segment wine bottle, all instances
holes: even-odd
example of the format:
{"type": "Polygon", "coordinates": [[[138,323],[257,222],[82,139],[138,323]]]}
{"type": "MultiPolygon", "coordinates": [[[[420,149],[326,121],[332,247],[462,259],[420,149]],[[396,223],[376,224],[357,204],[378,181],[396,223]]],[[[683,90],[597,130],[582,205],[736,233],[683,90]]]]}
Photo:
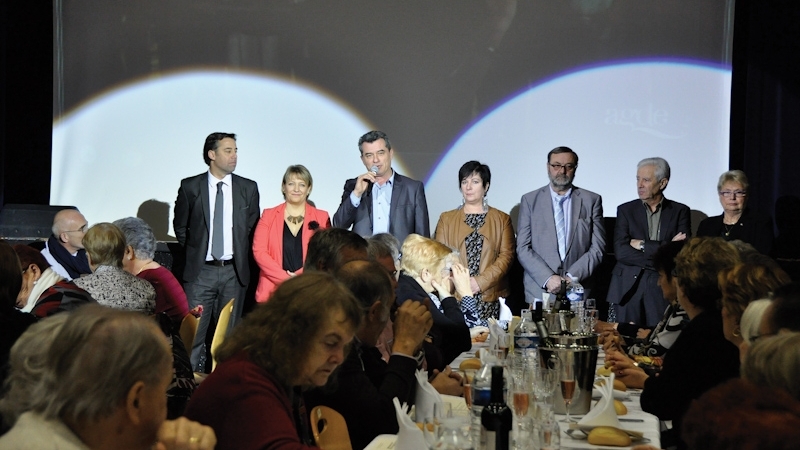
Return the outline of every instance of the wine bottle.
{"type": "Polygon", "coordinates": [[[513,416],[512,412],[505,402],[503,396],[503,366],[494,366],[492,369],[492,380],[491,399],[489,404],[484,407],[481,416],[481,422],[482,428],[481,439],[482,449],[491,450],[509,450],[510,438],[513,416]]]}

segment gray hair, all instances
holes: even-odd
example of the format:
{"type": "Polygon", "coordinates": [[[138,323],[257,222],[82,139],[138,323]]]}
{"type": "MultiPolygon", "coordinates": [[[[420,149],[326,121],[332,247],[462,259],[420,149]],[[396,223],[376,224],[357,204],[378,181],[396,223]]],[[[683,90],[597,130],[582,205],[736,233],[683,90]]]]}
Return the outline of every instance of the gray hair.
{"type": "Polygon", "coordinates": [[[172,366],[172,357],[167,340],[154,321],[141,313],[116,310],[94,304],[81,307],[71,312],[48,350],[42,381],[30,395],[30,409],[49,419],[77,421],[85,420],[93,421],[112,415],[127,397],[131,388],[140,381],[149,386],[159,383],[165,378],[172,366]]]}
{"type": "Polygon", "coordinates": [[[795,399],[800,400],[800,333],[794,332],[784,332],[774,336],[759,340],[749,349],[741,370],[743,378],[757,385],[782,389],[790,393],[795,399]]]}
{"type": "Polygon", "coordinates": [[[372,260],[380,257],[389,256],[395,262],[395,266],[399,266],[400,252],[400,244],[396,237],[388,233],[378,233],[367,239],[368,243],[367,253],[372,260]]]}
{"type": "Polygon", "coordinates": [[[720,177],[717,186],[717,191],[720,191],[725,183],[732,182],[742,185],[742,190],[747,191],[749,187],[749,183],[748,179],[746,175],[743,171],[739,170],[731,170],[723,173],[720,177]]]}
{"type": "Polygon", "coordinates": [[[113,222],[124,234],[127,245],[131,246],[137,259],[141,259],[145,260],[154,258],[157,245],[156,239],[151,227],[142,219],[135,217],[127,217],[113,222]]]}
{"type": "Polygon", "coordinates": [[[646,158],[640,161],[637,166],[637,169],[646,166],[651,166],[651,165],[655,167],[655,174],[656,180],[654,181],[659,181],[663,179],[670,179],[671,172],[670,167],[667,161],[660,157],[652,157],[650,158],[646,158]]]}
{"type": "Polygon", "coordinates": [[[69,315],[66,312],[49,317],[30,326],[18,339],[11,349],[9,355],[9,372],[4,384],[5,395],[0,400],[0,413],[8,426],[13,426],[21,414],[29,410],[31,406],[30,398],[34,390],[39,386],[46,368],[48,350],[69,315]]]}
{"type": "Polygon", "coordinates": [[[760,299],[750,302],[745,309],[740,319],[740,326],[741,336],[746,343],[751,344],[754,337],[759,336],[759,328],[765,312],[766,312],[773,300],[764,298],[766,299],[760,299]]]}

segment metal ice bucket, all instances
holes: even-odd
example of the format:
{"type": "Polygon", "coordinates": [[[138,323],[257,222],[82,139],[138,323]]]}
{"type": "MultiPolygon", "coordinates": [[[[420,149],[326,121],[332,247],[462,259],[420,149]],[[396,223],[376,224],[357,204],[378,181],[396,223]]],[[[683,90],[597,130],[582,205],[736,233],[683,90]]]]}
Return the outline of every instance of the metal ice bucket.
{"type": "MultiPolygon", "coordinates": [[[[570,408],[570,414],[585,414],[589,411],[598,355],[598,335],[594,333],[563,333],[550,336],[550,347],[540,341],[539,349],[542,363],[552,369],[557,369],[559,364],[573,364],[576,381],[576,390],[579,394],[578,398],[574,400],[570,408]]],[[[565,405],[559,384],[554,395],[554,404],[555,412],[559,414],[566,414],[565,405]]]]}

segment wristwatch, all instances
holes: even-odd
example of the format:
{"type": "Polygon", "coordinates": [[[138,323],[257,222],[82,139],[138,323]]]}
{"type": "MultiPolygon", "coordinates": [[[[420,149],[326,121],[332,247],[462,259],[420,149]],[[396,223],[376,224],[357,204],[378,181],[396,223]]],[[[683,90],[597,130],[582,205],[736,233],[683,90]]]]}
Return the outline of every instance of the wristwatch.
{"type": "Polygon", "coordinates": [[[643,239],[639,244],[639,250],[643,252],[644,252],[645,248],[645,243],[643,239]]]}

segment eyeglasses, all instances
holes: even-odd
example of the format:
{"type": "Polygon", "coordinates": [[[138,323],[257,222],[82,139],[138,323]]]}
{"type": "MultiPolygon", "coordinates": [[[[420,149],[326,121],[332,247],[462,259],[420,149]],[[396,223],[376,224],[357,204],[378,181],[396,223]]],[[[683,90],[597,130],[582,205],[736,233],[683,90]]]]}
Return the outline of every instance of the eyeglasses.
{"type": "Polygon", "coordinates": [[[735,191],[720,191],[719,194],[725,198],[730,198],[745,197],[747,196],[747,192],[743,190],[737,190],[735,191]]]}
{"type": "Polygon", "coordinates": [[[71,230],[63,231],[68,233],[71,232],[79,232],[86,233],[88,225],[88,224],[89,223],[85,224],[81,227],[79,229],[73,230],[71,230]]]}
{"type": "Polygon", "coordinates": [[[378,150],[378,151],[373,154],[374,153],[364,153],[362,154],[362,158],[367,159],[372,159],[376,154],[379,158],[383,158],[387,153],[388,152],[385,150],[378,150]]]}
{"type": "Polygon", "coordinates": [[[577,168],[577,164],[563,164],[565,165],[557,164],[552,164],[552,163],[548,165],[554,170],[558,172],[559,172],[563,169],[564,169],[569,172],[574,170],[577,168]]]}

